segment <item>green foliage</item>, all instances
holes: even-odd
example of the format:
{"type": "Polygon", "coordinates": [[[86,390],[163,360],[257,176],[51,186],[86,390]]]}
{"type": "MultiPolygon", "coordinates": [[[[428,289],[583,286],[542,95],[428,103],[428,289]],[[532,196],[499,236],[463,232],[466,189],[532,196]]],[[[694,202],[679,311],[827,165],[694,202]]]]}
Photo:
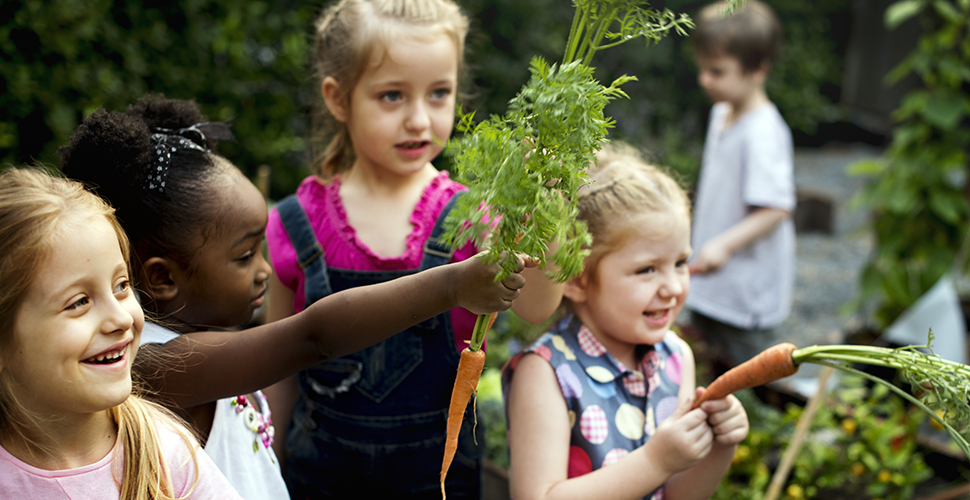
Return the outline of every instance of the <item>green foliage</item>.
{"type": "MultiPolygon", "coordinates": [[[[262,163],[272,166],[272,198],[291,193],[306,173],[309,113],[318,93],[309,69],[313,19],[328,0],[182,0],[171,2],[30,0],[0,4],[0,166],[37,162],[55,165],[60,161],[54,153],[83,118],[98,107],[120,110],[151,90],[173,97],[197,100],[212,120],[237,117],[233,128],[240,143],[220,145],[221,151],[251,176],[262,163]]],[[[609,82],[626,73],[641,78],[623,87],[631,98],[608,106],[606,112],[617,120],[613,136],[650,149],[656,162],[677,168],[690,182],[698,168],[706,114],[709,104],[697,85],[686,37],[667,37],[648,50],[636,42],[597,54],[597,79],[609,82]]],[[[467,59],[474,86],[467,109],[478,109],[481,116],[501,114],[529,75],[528,62],[536,55],[553,62],[563,55],[573,16],[572,3],[562,0],[457,0],[472,20],[467,59]]],[[[769,92],[794,129],[809,132],[831,113],[831,91],[840,81],[842,31],[836,21],[848,18],[848,3],[836,0],[770,0],[786,27],[788,49],[769,81],[769,92]]],[[[674,11],[692,13],[702,4],[693,0],[668,0],[662,5],[674,11]]],[[[438,163],[448,169],[448,157],[438,163]]]]}
{"type": "Polygon", "coordinates": [[[912,72],[922,79],[925,87],[907,95],[893,116],[896,123],[890,148],[881,160],[860,162],[849,167],[848,174],[866,177],[872,181],[853,200],[854,206],[873,211],[872,228],[876,238],[876,250],[861,273],[860,294],[852,306],[858,308],[875,303],[875,325],[880,328],[887,326],[954,266],[965,268],[966,262],[954,262],[962,243],[967,236],[966,220],[970,217],[970,204],[967,199],[967,176],[970,129],[966,126],[970,115],[970,22],[970,2],[963,0],[953,3],[947,0],[905,0],[894,4],[887,10],[885,19],[887,26],[894,27],[914,16],[921,16],[926,29],[915,50],[887,77],[893,82],[912,72]]]}
{"type": "Polygon", "coordinates": [[[584,223],[577,221],[576,193],[585,183],[585,173],[614,123],[602,113],[609,100],[625,95],[618,87],[634,78],[621,75],[608,88],[597,82],[589,65],[596,51],[639,37],[655,40],[672,29],[681,32],[690,19],[670,13],[654,11],[646,2],[621,0],[603,1],[574,1],[576,10],[562,63],[549,65],[541,56],[533,58],[530,68],[531,78],[509,105],[504,115],[493,115],[487,120],[474,125],[474,113],[461,115],[457,129],[465,135],[451,143],[455,163],[456,179],[470,186],[469,194],[461,199],[449,215],[446,239],[460,246],[473,239],[480,248],[486,246],[485,238],[490,236],[488,261],[502,263],[503,271],[496,279],[516,271],[516,251],[534,256],[544,263],[552,241],[559,242],[552,258],[557,268],[552,277],[561,282],[580,274],[590,239],[584,223]]]}
{"type": "MultiPolygon", "coordinates": [[[[908,409],[899,398],[890,397],[888,389],[883,384],[868,388],[863,378],[843,375],[840,379],[839,389],[831,394],[828,402],[820,407],[813,419],[807,440],[798,454],[783,492],[783,498],[798,500],[805,498],[882,498],[888,500],[910,499],[915,487],[934,475],[917,448],[915,437],[918,428],[925,415],[917,409],[908,409]]],[[[789,443],[795,426],[804,409],[790,404],[784,413],[764,405],[748,390],[738,394],[748,414],[751,429],[747,438],[738,448],[731,469],[713,499],[745,498],[755,500],[763,498],[775,467],[789,443]]]]}
{"type": "Polygon", "coordinates": [[[161,92],[171,97],[196,100],[212,120],[236,119],[233,128],[240,143],[220,145],[220,151],[251,176],[262,163],[273,167],[274,194],[292,191],[305,170],[305,125],[313,89],[307,77],[308,35],[319,3],[295,0],[280,1],[183,0],[175,3],[95,0],[90,2],[27,0],[23,2],[4,2],[0,8],[0,163],[6,165],[36,162],[59,164],[55,152],[84,117],[98,107],[121,110],[148,92],[161,92]]]}

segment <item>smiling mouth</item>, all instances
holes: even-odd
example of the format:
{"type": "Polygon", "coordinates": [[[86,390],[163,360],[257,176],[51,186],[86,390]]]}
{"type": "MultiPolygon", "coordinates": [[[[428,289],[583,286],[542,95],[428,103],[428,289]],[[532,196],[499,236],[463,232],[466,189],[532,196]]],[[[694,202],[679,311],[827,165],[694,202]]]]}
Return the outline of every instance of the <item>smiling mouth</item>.
{"type": "Polygon", "coordinates": [[[669,309],[662,309],[664,310],[652,311],[644,312],[644,316],[653,319],[660,319],[664,317],[667,313],[669,309]]]}
{"type": "Polygon", "coordinates": [[[419,149],[428,145],[430,141],[418,141],[414,142],[406,142],[398,144],[397,147],[404,149],[419,149]]]}
{"type": "Polygon", "coordinates": [[[106,365],[116,363],[124,359],[124,354],[128,346],[119,350],[99,354],[83,361],[84,363],[106,365]]]}

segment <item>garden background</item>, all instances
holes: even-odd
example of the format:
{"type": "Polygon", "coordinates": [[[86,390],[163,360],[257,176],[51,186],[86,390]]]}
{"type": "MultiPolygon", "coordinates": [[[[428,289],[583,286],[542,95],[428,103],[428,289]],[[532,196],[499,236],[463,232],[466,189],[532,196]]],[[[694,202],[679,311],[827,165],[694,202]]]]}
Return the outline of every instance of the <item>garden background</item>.
{"type": "MultiPolygon", "coordinates": [[[[959,253],[970,218],[967,173],[970,144],[970,38],[967,33],[970,0],[768,0],[785,25],[786,48],[768,83],[768,92],[793,130],[796,146],[796,181],[807,204],[822,236],[799,235],[799,282],[812,284],[796,291],[795,319],[823,329],[822,341],[842,341],[851,329],[879,332],[951,269],[963,274],[967,255],[959,253]],[[893,83],[884,79],[895,68],[893,83]]],[[[53,167],[60,163],[55,152],[84,117],[99,107],[120,110],[149,91],[197,101],[212,120],[233,119],[238,143],[221,144],[219,150],[253,179],[263,166],[269,169],[268,199],[274,200],[292,192],[308,171],[308,154],[315,145],[309,134],[310,115],[318,104],[318,85],[310,72],[313,22],[322,2],[241,0],[124,1],[0,0],[0,165],[40,164],[53,167]]],[[[593,63],[602,82],[627,73],[640,79],[623,86],[630,98],[615,100],[605,111],[617,121],[612,136],[646,148],[656,162],[675,169],[689,188],[695,179],[710,104],[699,89],[687,39],[674,35],[649,48],[636,41],[598,54],[593,63]]],[[[573,12],[569,0],[457,0],[473,22],[468,39],[464,108],[481,116],[502,112],[528,76],[528,61],[536,54],[555,61],[562,52],[573,12]]],[[[882,486],[862,497],[907,498],[915,484],[926,479],[915,445],[885,446],[919,421],[897,418],[886,435],[864,437],[845,423],[909,414],[900,406],[847,417],[845,401],[833,405],[823,424],[842,433],[830,439],[858,451],[853,457],[827,455],[823,445],[793,474],[787,496],[814,496],[819,478],[882,486]]],[[[765,456],[785,443],[775,439],[800,411],[794,407],[779,413],[756,411],[757,398],[747,398],[755,428],[733,479],[748,490],[721,490],[748,498],[763,490],[765,456]]],[[[510,314],[503,317],[492,339],[489,365],[497,368],[513,346],[538,334],[510,314]]],[[[653,6],[693,15],[706,1],[656,1],[653,6]]],[[[493,433],[504,432],[500,408],[491,407],[493,433]]],[[[857,389],[857,400],[874,397],[857,389]]],[[[501,447],[500,433],[489,444],[501,447]]],[[[501,463],[501,448],[491,456],[501,463]]],[[[447,156],[438,165],[448,169],[447,156]]]]}

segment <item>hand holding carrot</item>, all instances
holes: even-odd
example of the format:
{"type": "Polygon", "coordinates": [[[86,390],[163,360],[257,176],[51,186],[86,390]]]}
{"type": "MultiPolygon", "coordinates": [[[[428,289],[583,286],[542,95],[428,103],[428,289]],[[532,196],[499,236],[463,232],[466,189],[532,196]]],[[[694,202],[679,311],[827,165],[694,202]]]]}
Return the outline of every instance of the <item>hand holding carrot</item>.
{"type": "Polygon", "coordinates": [[[642,448],[650,455],[650,463],[656,464],[669,475],[685,470],[699,463],[711,451],[713,440],[713,432],[707,422],[708,414],[702,409],[690,409],[692,400],[682,400],[673,414],[664,420],[658,427],[655,433],[642,448]]]}
{"type": "MultiPolygon", "coordinates": [[[[707,421],[713,432],[715,443],[724,446],[733,446],[743,441],[748,433],[749,425],[745,411],[739,400],[733,394],[721,399],[706,401],[699,407],[709,415],[707,421]]],[[[703,388],[696,388],[696,397],[700,397],[704,390],[703,388]]]]}
{"type": "Polygon", "coordinates": [[[481,252],[473,258],[451,265],[456,266],[455,278],[452,282],[452,295],[457,305],[466,309],[475,314],[486,314],[509,309],[514,301],[519,295],[519,291],[525,284],[525,278],[521,273],[526,266],[526,261],[519,256],[516,271],[499,281],[495,281],[496,276],[503,270],[499,264],[486,264],[484,257],[487,252],[481,252]]]}

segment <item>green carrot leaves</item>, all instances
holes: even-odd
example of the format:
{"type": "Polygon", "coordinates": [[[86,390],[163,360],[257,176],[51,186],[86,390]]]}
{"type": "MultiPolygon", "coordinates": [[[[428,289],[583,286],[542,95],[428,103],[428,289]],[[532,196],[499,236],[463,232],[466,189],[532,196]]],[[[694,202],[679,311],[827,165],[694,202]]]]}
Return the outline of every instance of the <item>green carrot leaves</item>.
{"type": "Polygon", "coordinates": [[[504,271],[499,279],[515,270],[516,252],[528,254],[544,263],[551,244],[555,242],[559,245],[552,257],[557,269],[551,277],[561,282],[580,274],[590,241],[584,222],[577,220],[577,192],[586,182],[586,171],[605,141],[614,121],[604,115],[605,106],[613,99],[626,96],[619,86],[636,78],[628,76],[620,77],[607,87],[595,80],[590,62],[596,51],[639,37],[655,42],[672,29],[685,35],[684,28],[692,26],[688,16],[652,10],[646,2],[635,0],[573,0],[576,12],[563,61],[557,66],[537,57],[531,61],[531,79],[510,103],[506,113],[475,124],[473,114],[460,114],[457,129],[465,135],[450,144],[455,160],[455,179],[469,186],[470,192],[459,201],[448,217],[447,240],[458,246],[472,240],[481,248],[489,246],[489,262],[501,262],[504,271]]]}

